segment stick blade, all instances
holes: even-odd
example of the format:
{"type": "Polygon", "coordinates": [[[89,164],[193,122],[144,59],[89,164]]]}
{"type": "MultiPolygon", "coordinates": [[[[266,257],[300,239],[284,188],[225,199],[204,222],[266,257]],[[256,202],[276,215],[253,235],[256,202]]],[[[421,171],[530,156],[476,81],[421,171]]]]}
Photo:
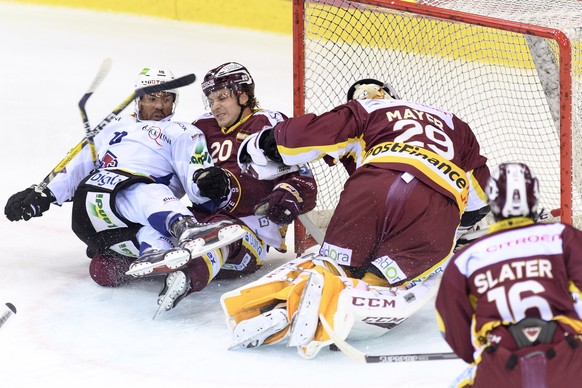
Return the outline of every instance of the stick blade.
{"type": "Polygon", "coordinates": [[[106,58],[102,63],[96,75],[91,84],[79,102],[78,105],[84,115],[84,108],[89,97],[94,93],[97,88],[105,78],[109,72],[111,68],[112,62],[111,58],[106,58]]]}
{"type": "Polygon", "coordinates": [[[135,96],[136,98],[140,97],[144,95],[158,92],[166,90],[180,88],[191,84],[195,82],[196,78],[195,74],[189,74],[170,81],[158,84],[153,85],[149,85],[135,90],[135,96]]]}

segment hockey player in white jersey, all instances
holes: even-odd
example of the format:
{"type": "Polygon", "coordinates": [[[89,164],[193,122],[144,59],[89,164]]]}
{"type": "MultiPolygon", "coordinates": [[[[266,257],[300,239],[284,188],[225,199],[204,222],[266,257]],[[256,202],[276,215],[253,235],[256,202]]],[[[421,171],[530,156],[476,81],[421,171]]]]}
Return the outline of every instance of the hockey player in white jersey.
{"type": "MultiPolygon", "coordinates": [[[[10,221],[26,220],[41,216],[52,205],[73,201],[72,228],[76,235],[87,244],[87,252],[91,258],[90,273],[95,282],[104,286],[116,286],[132,278],[124,274],[136,258],[167,262],[169,266],[183,266],[192,258],[189,251],[182,246],[208,229],[214,232],[217,225],[199,224],[180,198],[186,195],[193,203],[212,209],[219,207],[228,197],[230,190],[228,175],[221,169],[213,166],[202,131],[190,124],[171,121],[178,97],[177,89],[142,96],[136,103],[134,114],[114,120],[95,136],[98,169],[87,146],[67,164],[66,168],[53,179],[44,191],[38,192],[33,186],[10,197],[5,208],[5,214],[10,221]]],[[[159,302],[171,308],[179,297],[185,295],[189,287],[186,280],[172,277],[161,292],[159,302]]],[[[144,68],[137,78],[136,88],[168,81],[174,78],[172,72],[166,69],[144,68]]],[[[233,226],[225,222],[224,226],[233,226]]]]}

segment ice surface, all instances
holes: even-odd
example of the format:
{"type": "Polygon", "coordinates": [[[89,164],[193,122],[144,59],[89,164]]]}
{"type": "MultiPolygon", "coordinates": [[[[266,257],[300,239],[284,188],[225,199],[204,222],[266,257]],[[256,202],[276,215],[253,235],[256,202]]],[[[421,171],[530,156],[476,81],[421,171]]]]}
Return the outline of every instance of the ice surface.
{"type": "MultiPolygon", "coordinates": [[[[271,254],[266,268],[244,281],[212,282],[206,289],[183,300],[176,308],[152,321],[162,279],[145,279],[117,289],[101,288],[88,277],[89,260],[84,256],[84,246],[70,231],[70,206],[54,207],[44,216],[27,222],[12,223],[0,216],[0,303],[12,302],[19,311],[0,330],[0,387],[37,387],[51,385],[66,387],[365,387],[446,387],[466,366],[461,360],[389,364],[358,364],[341,353],[324,350],[313,360],[301,359],[293,348],[279,346],[227,351],[231,341],[219,303],[220,295],[266,273],[295,255],[271,254]]],[[[245,64],[254,75],[262,106],[292,114],[291,37],[251,31],[131,16],[0,2],[1,92],[1,159],[4,173],[0,193],[2,207],[11,194],[41,180],[82,137],[83,129],[77,104],[104,58],[113,58],[112,71],[87,104],[88,114],[94,126],[132,91],[134,77],[145,65],[170,67],[178,77],[193,72],[200,78],[193,86],[181,90],[176,120],[190,121],[203,112],[199,81],[207,70],[231,59],[245,64]]],[[[387,335],[373,341],[352,342],[356,347],[372,354],[391,354],[451,351],[438,333],[432,303],[387,335]]]]}

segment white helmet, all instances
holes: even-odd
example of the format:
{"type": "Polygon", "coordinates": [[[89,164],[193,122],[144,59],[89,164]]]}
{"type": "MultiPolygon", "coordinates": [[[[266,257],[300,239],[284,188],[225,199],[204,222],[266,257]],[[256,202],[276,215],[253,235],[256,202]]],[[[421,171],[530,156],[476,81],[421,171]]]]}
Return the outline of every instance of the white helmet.
{"type": "MultiPolygon", "coordinates": [[[[166,68],[145,67],[138,75],[135,81],[135,89],[141,88],[152,85],[160,84],[175,79],[173,72],[166,68]]],[[[172,116],[175,111],[176,106],[178,101],[178,96],[179,94],[177,89],[169,89],[164,91],[175,95],[173,107],[171,115],[163,120],[168,120],[172,116]]],[[[136,116],[139,117],[139,100],[140,99],[136,100],[135,109],[136,116]]]]}
{"type": "MultiPolygon", "coordinates": [[[[159,84],[175,79],[174,75],[169,69],[159,68],[153,68],[145,67],[139,74],[135,82],[135,89],[140,88],[152,85],[159,84]]],[[[178,92],[175,88],[174,90],[168,90],[167,92],[175,93],[177,96],[178,92]]]]}
{"type": "Polygon", "coordinates": [[[499,220],[518,216],[536,218],[539,196],[539,188],[537,179],[527,165],[520,163],[503,163],[491,171],[491,175],[485,191],[487,195],[490,207],[495,219],[499,220]]]}

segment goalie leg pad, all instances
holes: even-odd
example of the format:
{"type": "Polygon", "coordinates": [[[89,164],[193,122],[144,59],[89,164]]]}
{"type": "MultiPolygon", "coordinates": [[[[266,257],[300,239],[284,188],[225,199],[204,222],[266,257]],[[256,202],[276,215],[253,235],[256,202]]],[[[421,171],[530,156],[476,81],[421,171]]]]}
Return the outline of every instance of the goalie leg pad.
{"type": "MultiPolygon", "coordinates": [[[[295,332],[301,340],[292,339],[291,346],[302,346],[294,344],[321,344],[329,338],[319,326],[318,314],[325,314],[332,322],[337,303],[337,298],[341,290],[345,287],[344,281],[354,287],[358,287],[366,284],[360,280],[341,277],[335,275],[343,272],[326,258],[318,255],[310,254],[286,263],[256,281],[235,290],[226,293],[221,296],[221,304],[225,313],[228,327],[233,331],[244,321],[260,316],[266,310],[282,302],[287,302],[287,318],[292,317],[299,311],[303,310],[302,301],[308,306],[309,313],[299,313],[300,322],[309,321],[308,325],[295,332]],[[308,279],[313,273],[318,282],[305,291],[308,279]],[[323,283],[323,288],[318,286],[320,279],[323,283]]],[[[278,341],[284,337],[286,331],[284,330],[264,340],[265,344],[278,341]]]]}
{"type": "Polygon", "coordinates": [[[242,321],[258,316],[266,309],[270,306],[277,305],[282,301],[286,301],[293,285],[286,280],[261,281],[264,279],[261,279],[248,285],[226,293],[221,296],[221,305],[226,316],[228,326],[232,331],[242,321]]]}
{"type": "Polygon", "coordinates": [[[307,345],[313,338],[317,329],[318,323],[319,310],[323,292],[324,280],[323,276],[316,272],[312,272],[303,284],[304,288],[299,301],[294,300],[295,294],[291,293],[288,303],[288,310],[289,314],[292,318],[288,346],[300,346],[307,345]],[[292,306],[297,306],[295,313],[292,306]]]}
{"type": "MultiPolygon", "coordinates": [[[[297,316],[301,317],[301,310],[305,307],[310,308],[307,313],[310,320],[308,321],[312,326],[308,332],[305,330],[310,336],[304,335],[300,342],[291,343],[291,335],[290,337],[289,346],[298,346],[298,353],[305,358],[314,358],[322,348],[332,343],[330,336],[322,326],[318,316],[323,316],[334,323],[337,318],[336,314],[338,299],[342,292],[347,287],[353,287],[359,289],[368,289],[368,286],[360,280],[337,276],[329,271],[325,267],[317,266],[312,271],[316,273],[311,276],[311,280],[308,284],[307,290],[302,297],[301,303],[298,308],[297,316]],[[310,298],[310,294],[318,290],[320,293],[317,300],[310,298]],[[317,287],[313,292],[309,292],[309,289],[317,287]]],[[[290,302],[288,306],[294,306],[290,302]]]]}
{"type": "Polygon", "coordinates": [[[428,278],[424,281],[409,289],[399,288],[372,287],[368,290],[362,290],[347,288],[342,291],[338,299],[334,322],[329,322],[335,332],[344,339],[359,340],[374,338],[383,335],[407,319],[421,308],[436,295],[441,277],[437,275],[428,278]]]}
{"type": "Polygon", "coordinates": [[[320,255],[308,254],[285,263],[257,280],[232,291],[226,293],[221,296],[221,302],[223,309],[226,314],[228,324],[231,329],[240,321],[256,316],[260,314],[259,309],[263,308],[277,300],[287,300],[293,283],[302,271],[316,267],[313,258],[320,255]]]}

